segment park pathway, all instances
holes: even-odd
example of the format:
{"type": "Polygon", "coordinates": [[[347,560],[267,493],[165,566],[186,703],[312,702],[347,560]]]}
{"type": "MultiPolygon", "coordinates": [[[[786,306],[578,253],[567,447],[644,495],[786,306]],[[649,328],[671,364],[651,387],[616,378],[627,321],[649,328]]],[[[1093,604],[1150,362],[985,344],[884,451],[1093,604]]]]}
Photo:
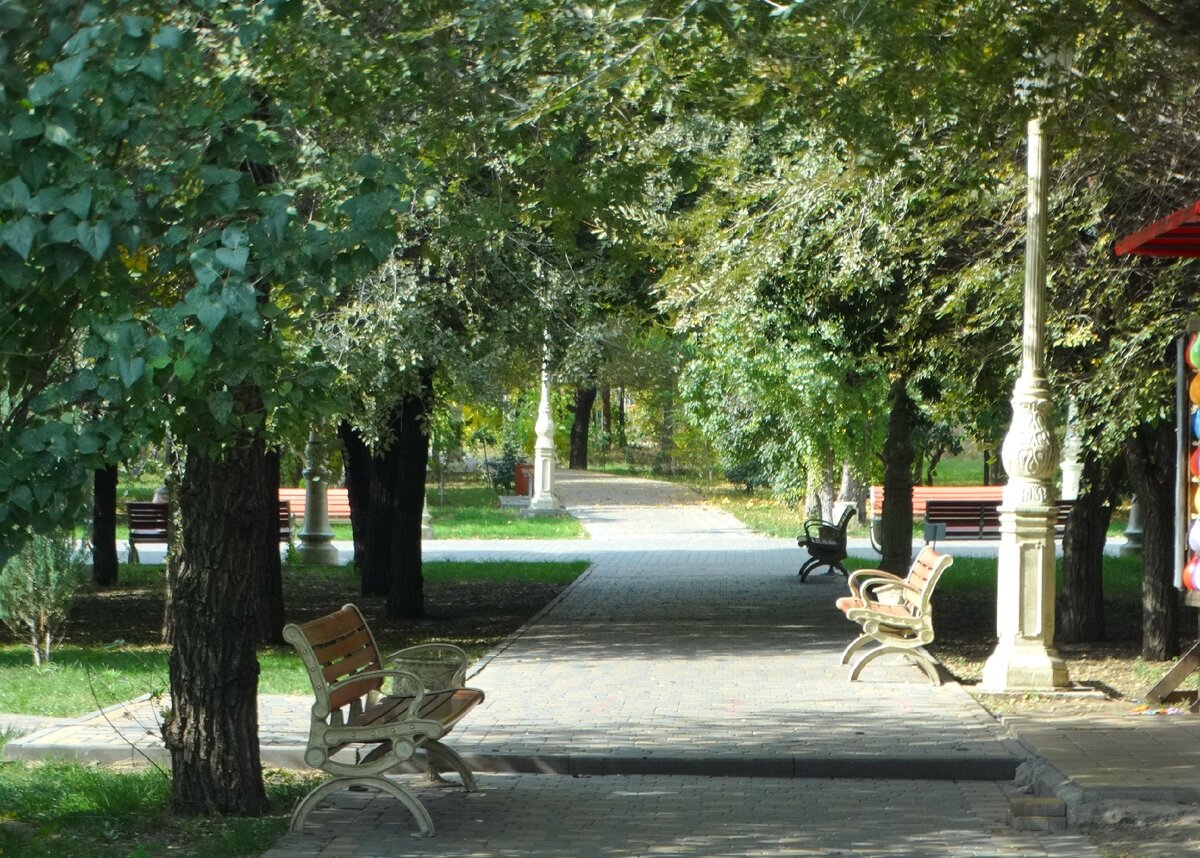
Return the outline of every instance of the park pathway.
{"type": "Polygon", "coordinates": [[[432,840],[412,838],[409,816],[391,798],[343,791],[312,815],[305,833],[285,836],[266,856],[452,856],[801,855],[1099,855],[1078,835],[1015,832],[1005,825],[1013,788],[1007,784],[1024,752],[955,684],[934,688],[905,662],[876,662],[859,683],[849,683],[838,655],[855,631],[832,606],[844,588],[841,577],[814,577],[802,586],[794,573],[803,557],[792,541],[754,536],[727,514],[701,503],[685,488],[655,481],[565,472],[559,483],[561,498],[592,536],[587,542],[503,545],[433,541],[426,557],[588,557],[593,565],[565,593],[511,640],[475,666],[470,683],[486,690],[488,700],[457,727],[451,744],[483,770],[480,793],[420,788],[438,831],[432,840]]]}

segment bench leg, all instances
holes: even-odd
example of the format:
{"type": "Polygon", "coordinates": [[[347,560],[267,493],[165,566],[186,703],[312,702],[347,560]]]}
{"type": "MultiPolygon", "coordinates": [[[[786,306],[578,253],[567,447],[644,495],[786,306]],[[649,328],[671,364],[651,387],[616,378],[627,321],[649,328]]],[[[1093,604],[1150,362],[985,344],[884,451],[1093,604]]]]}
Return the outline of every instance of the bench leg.
{"type": "Polygon", "coordinates": [[[336,778],[320,785],[307,794],[293,812],[289,829],[293,834],[302,831],[308,814],[328,795],[345,788],[356,786],[374,788],[391,795],[401,802],[413,815],[421,835],[427,837],[433,836],[435,828],[427,811],[412,792],[402,785],[381,777],[360,776],[347,778],[336,778]]]}
{"type": "Polygon", "coordinates": [[[476,779],[462,758],[452,749],[438,741],[427,739],[420,745],[425,752],[426,776],[432,781],[447,782],[440,778],[439,772],[447,770],[455,771],[460,777],[463,788],[467,792],[473,792],[477,791],[476,779]]]}
{"type": "Polygon", "coordinates": [[[841,664],[845,665],[849,663],[853,656],[864,646],[874,640],[871,635],[863,634],[849,644],[843,652],[841,660],[841,664]]]}
{"type": "Polygon", "coordinates": [[[801,567],[798,573],[801,583],[805,583],[810,572],[815,568],[820,565],[821,561],[811,556],[801,567]]]}
{"type": "Polygon", "coordinates": [[[881,655],[892,653],[904,655],[919,668],[931,681],[935,685],[942,685],[935,666],[930,657],[923,652],[914,650],[910,647],[900,647],[889,645],[884,645],[867,653],[853,666],[850,676],[850,681],[857,681],[862,671],[866,665],[881,655]]]}
{"type": "Polygon", "coordinates": [[[135,544],[131,541],[129,544],[129,548],[127,562],[131,565],[135,565],[140,563],[140,559],[135,544]]]}

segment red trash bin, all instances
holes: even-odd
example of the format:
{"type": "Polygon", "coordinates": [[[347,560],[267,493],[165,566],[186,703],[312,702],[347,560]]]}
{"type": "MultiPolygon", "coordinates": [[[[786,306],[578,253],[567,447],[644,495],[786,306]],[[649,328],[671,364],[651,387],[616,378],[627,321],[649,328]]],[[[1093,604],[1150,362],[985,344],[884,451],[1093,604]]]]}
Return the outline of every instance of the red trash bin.
{"type": "Polygon", "coordinates": [[[518,496],[532,496],[533,492],[533,472],[534,468],[532,464],[525,463],[521,463],[514,466],[514,473],[515,491],[518,496]]]}

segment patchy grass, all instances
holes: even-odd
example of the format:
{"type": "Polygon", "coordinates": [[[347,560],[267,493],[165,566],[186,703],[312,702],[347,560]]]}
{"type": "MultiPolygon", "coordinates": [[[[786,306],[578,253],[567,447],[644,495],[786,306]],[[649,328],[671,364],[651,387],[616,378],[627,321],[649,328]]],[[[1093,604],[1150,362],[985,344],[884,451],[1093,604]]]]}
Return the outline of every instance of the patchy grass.
{"type": "Polygon", "coordinates": [[[227,817],[197,818],[176,816],[167,809],[169,786],[166,775],[156,770],[118,771],[98,766],[54,760],[43,764],[0,763],[0,855],[54,858],[68,854],[74,858],[157,858],[169,855],[190,858],[219,858],[256,855],[268,848],[284,833],[293,804],[312,786],[312,776],[273,770],[264,773],[272,809],[267,816],[254,819],[227,817]]]}
{"type": "Polygon", "coordinates": [[[429,509],[435,539],[561,539],[582,538],[586,533],[577,519],[567,516],[524,516],[520,510],[500,507],[498,497],[489,486],[456,485],[445,488],[445,504],[440,503],[440,493],[436,488],[429,491],[429,509]]]}
{"type": "MultiPolygon", "coordinates": [[[[67,642],[53,650],[53,662],[41,668],[33,667],[27,647],[18,643],[0,642],[0,711],[49,716],[75,716],[136,697],[167,690],[167,649],[159,640],[165,588],[160,566],[121,567],[121,585],[109,591],[85,591],[76,597],[67,642]]],[[[383,648],[388,651],[432,639],[449,640],[463,646],[472,658],[480,657],[523,623],[587,568],[587,561],[567,562],[496,562],[492,563],[432,562],[424,565],[428,617],[422,620],[400,622],[382,618],[382,599],[360,597],[356,572],[350,567],[291,567],[284,570],[285,599],[290,619],[303,620],[326,613],[349,601],[360,605],[367,614],[383,648]]],[[[289,647],[260,649],[260,689],[262,693],[307,694],[310,690],[305,670],[289,647]]]]}

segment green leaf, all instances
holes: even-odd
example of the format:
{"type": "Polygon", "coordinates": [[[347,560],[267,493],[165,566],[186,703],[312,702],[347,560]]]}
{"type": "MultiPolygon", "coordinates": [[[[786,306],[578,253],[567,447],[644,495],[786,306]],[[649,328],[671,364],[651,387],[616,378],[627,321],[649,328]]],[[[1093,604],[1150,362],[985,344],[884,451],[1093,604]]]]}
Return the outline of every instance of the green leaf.
{"type": "Polygon", "coordinates": [[[220,273],[216,266],[214,251],[207,249],[193,251],[190,257],[190,264],[199,284],[205,288],[219,279],[220,273]]]}
{"type": "Polygon", "coordinates": [[[27,209],[31,200],[30,192],[26,184],[18,176],[0,186],[0,208],[15,210],[23,210],[27,209]]]}
{"type": "Polygon", "coordinates": [[[77,55],[54,64],[52,68],[54,75],[63,85],[67,85],[74,81],[82,71],[85,61],[85,56],[81,55],[77,55]]]}
{"type": "Polygon", "coordinates": [[[99,221],[94,224],[83,222],[77,226],[76,232],[79,243],[94,261],[99,261],[111,244],[111,229],[106,221],[99,221]]]}
{"type": "Polygon", "coordinates": [[[32,493],[29,487],[25,485],[19,485],[10,493],[9,497],[10,503],[28,512],[32,509],[33,499],[32,493]]]}
{"type": "Polygon", "coordinates": [[[186,357],[180,357],[174,364],[174,373],[179,380],[185,383],[189,382],[195,375],[196,371],[196,367],[194,363],[186,357]]]}
{"type": "Polygon", "coordinates": [[[98,452],[104,447],[104,439],[98,432],[90,431],[86,431],[78,436],[76,443],[76,448],[79,453],[86,455],[98,452]]]}
{"type": "Polygon", "coordinates": [[[146,16],[130,15],[125,18],[123,22],[124,31],[128,35],[134,38],[138,38],[142,37],[153,23],[152,19],[146,16]]]}
{"type": "Polygon", "coordinates": [[[26,216],[17,221],[9,221],[0,233],[0,240],[14,250],[22,259],[27,259],[38,231],[38,223],[33,218],[26,216]]]}
{"type": "Polygon", "coordinates": [[[117,367],[119,376],[126,387],[130,387],[144,375],[146,368],[146,360],[139,356],[132,357],[127,355],[122,355],[117,358],[117,367]]]}
{"type": "Polygon", "coordinates": [[[215,329],[225,317],[227,313],[227,308],[224,303],[213,301],[202,305],[197,312],[197,316],[202,325],[206,330],[211,331],[215,329]]]}
{"type": "Polygon", "coordinates": [[[137,71],[157,82],[161,82],[164,77],[164,65],[162,53],[159,51],[154,51],[147,55],[138,63],[137,71]]]}
{"type": "Polygon", "coordinates": [[[51,122],[46,124],[45,133],[45,140],[53,145],[64,147],[68,146],[73,142],[75,138],[73,131],[63,126],[51,122]]]}
{"type": "Polygon", "coordinates": [[[208,398],[208,406],[210,411],[220,424],[224,424],[228,422],[232,414],[233,406],[232,398],[228,391],[220,390],[211,394],[208,398]]]}
{"type": "Polygon", "coordinates": [[[233,249],[224,247],[216,249],[215,258],[218,263],[229,269],[239,273],[243,273],[245,269],[248,259],[248,249],[244,247],[233,249]]]}
{"type": "Polygon", "coordinates": [[[50,74],[44,74],[35,79],[28,89],[27,97],[30,103],[37,105],[45,104],[57,93],[61,86],[57,78],[50,74]]]}
{"type": "Polygon", "coordinates": [[[60,212],[51,221],[46,231],[46,237],[50,243],[64,244],[76,241],[77,235],[76,228],[79,221],[69,212],[60,212]]]}
{"type": "Polygon", "coordinates": [[[28,207],[29,212],[35,214],[47,214],[57,212],[63,207],[63,193],[57,187],[50,187],[41,189],[33,198],[28,207]]]}
{"type": "Polygon", "coordinates": [[[242,247],[248,243],[246,231],[241,225],[233,225],[225,228],[221,234],[221,242],[225,247],[232,248],[242,247]]]}
{"type": "Polygon", "coordinates": [[[43,132],[43,124],[38,118],[31,114],[25,113],[19,113],[12,118],[10,134],[13,140],[23,140],[41,136],[43,132]]]}
{"type": "Polygon", "coordinates": [[[91,208],[92,194],[90,187],[84,186],[75,193],[64,198],[63,203],[64,207],[81,219],[87,218],[91,208]]]}
{"type": "Polygon", "coordinates": [[[175,27],[164,27],[157,32],[153,37],[152,42],[155,46],[167,49],[176,49],[180,47],[182,39],[181,31],[175,27]]]}

